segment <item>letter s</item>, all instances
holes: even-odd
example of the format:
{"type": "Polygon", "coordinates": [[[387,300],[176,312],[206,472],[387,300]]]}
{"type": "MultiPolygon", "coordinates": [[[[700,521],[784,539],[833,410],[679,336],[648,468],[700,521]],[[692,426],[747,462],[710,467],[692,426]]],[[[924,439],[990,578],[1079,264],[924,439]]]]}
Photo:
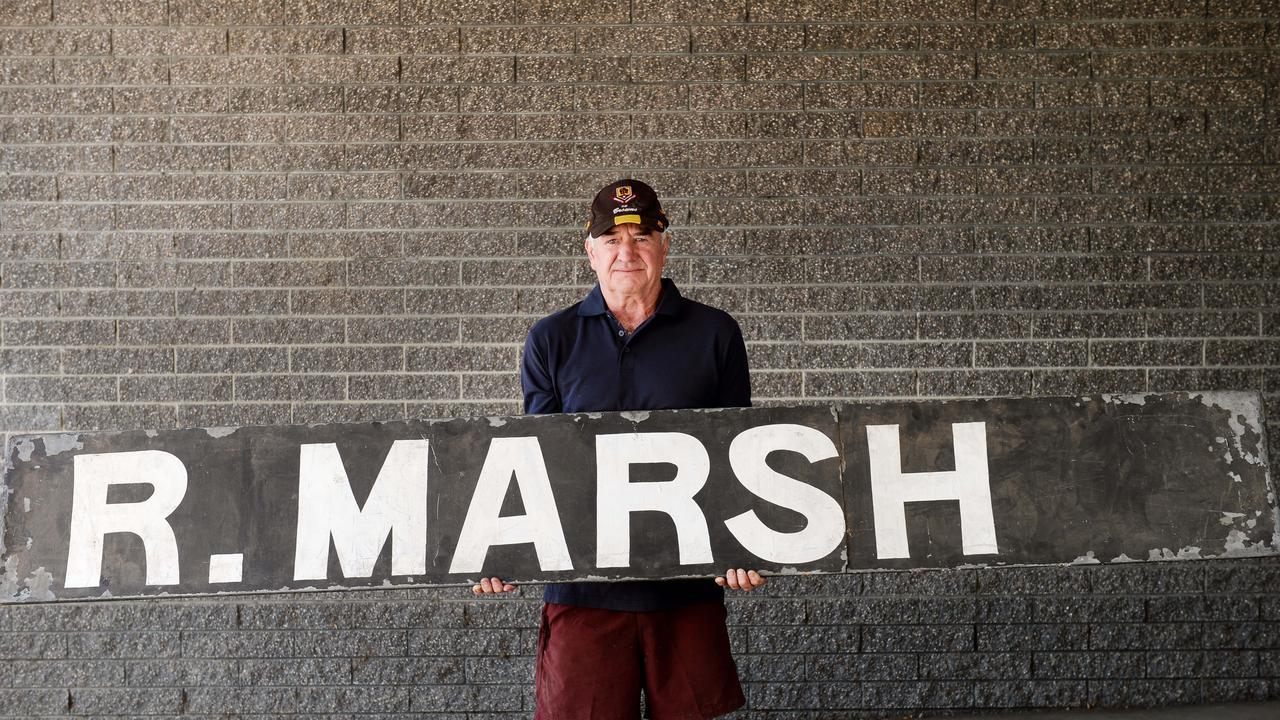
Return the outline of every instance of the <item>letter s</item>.
{"type": "Polygon", "coordinates": [[[838,456],[837,448],[825,434],[813,428],[795,424],[772,424],[749,429],[737,435],[730,444],[729,455],[731,467],[741,484],[762,499],[804,515],[808,524],[801,530],[789,533],[776,531],[766,526],[751,509],[724,522],[745,549],[765,560],[780,563],[803,563],[822,559],[842,543],[845,535],[844,513],[838,501],[818,488],[776,472],[767,466],[766,459],[770,453],[779,450],[798,452],[812,463],[838,456]]]}

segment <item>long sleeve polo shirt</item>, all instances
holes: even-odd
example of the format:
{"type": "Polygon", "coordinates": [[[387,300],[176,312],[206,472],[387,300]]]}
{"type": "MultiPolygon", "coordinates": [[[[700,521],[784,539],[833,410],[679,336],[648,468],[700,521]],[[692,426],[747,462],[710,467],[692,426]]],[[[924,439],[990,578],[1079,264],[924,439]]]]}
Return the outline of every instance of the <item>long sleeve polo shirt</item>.
{"type": "MultiPolygon", "coordinates": [[[[750,383],[746,352],[740,328],[734,319],[723,311],[682,297],[674,282],[663,277],[661,296],[655,313],[630,334],[610,314],[598,284],[581,302],[538,321],[529,332],[522,357],[521,374],[525,412],[531,414],[750,406],[750,383]]],[[[629,611],[661,610],[723,598],[722,590],[709,579],[608,583],[587,582],[548,584],[543,598],[547,602],[629,611]]]]}

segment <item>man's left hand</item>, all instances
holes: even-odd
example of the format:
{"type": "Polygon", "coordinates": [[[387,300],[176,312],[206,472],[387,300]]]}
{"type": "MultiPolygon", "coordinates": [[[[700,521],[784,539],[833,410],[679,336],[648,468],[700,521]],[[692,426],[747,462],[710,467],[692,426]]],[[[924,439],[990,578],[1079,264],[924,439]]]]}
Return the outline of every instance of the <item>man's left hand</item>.
{"type": "Polygon", "coordinates": [[[729,569],[724,576],[714,578],[719,586],[749,592],[767,583],[767,579],[755,570],[729,569]]]}

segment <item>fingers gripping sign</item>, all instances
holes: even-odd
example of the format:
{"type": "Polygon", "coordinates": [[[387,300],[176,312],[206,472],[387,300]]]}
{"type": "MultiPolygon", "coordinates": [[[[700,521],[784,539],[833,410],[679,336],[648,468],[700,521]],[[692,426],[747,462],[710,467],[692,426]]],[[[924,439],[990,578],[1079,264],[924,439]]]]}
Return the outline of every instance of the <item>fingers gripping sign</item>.
{"type": "Polygon", "coordinates": [[[729,569],[724,576],[716,577],[715,582],[722,587],[749,592],[766,584],[768,579],[755,570],[729,569]]]}
{"type": "Polygon", "coordinates": [[[488,594],[503,593],[514,592],[517,588],[517,586],[503,581],[497,577],[491,578],[482,578],[479,583],[473,586],[472,593],[478,596],[488,594]]]}

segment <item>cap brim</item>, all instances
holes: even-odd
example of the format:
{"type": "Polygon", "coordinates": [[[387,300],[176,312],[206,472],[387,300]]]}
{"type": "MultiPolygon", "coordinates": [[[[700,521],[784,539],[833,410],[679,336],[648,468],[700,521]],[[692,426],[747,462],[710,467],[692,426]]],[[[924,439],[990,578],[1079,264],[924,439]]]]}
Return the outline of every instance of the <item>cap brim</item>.
{"type": "Polygon", "coordinates": [[[625,214],[602,218],[588,228],[589,234],[593,237],[597,237],[607,232],[617,225],[630,224],[646,225],[662,231],[666,229],[667,223],[659,217],[645,217],[638,214],[625,214]]]}

